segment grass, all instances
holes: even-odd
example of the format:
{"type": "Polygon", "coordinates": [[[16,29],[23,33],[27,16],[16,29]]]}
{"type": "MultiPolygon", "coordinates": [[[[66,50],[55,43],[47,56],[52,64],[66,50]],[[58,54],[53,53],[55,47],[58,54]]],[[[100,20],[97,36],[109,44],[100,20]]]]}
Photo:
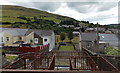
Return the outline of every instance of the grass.
{"type": "Polygon", "coordinates": [[[8,28],[12,26],[9,24],[5,24],[7,25],[0,25],[0,27],[4,28],[8,28]]]}
{"type": "Polygon", "coordinates": [[[59,50],[62,51],[74,51],[74,47],[72,46],[60,46],[59,50]]]}
{"type": "Polygon", "coordinates": [[[6,52],[6,50],[0,49],[0,53],[5,52],[6,52]]]}
{"type": "Polygon", "coordinates": [[[16,56],[8,56],[7,54],[6,59],[12,62],[18,57],[16,56]]]}
{"type": "MultiPolygon", "coordinates": [[[[2,16],[1,15],[0,18],[1,16],[2,18],[2,22],[12,22],[10,23],[19,22],[26,22],[26,20],[23,20],[16,17],[23,17],[21,16],[27,17],[33,20],[34,17],[41,18],[45,20],[51,20],[57,23],[61,22],[61,20],[66,20],[66,19],[70,20],[72,18],[68,17],[59,15],[50,13],[43,11],[38,10],[30,8],[27,8],[19,6],[5,5],[3,5],[2,8],[2,14],[3,12],[2,16]]],[[[71,20],[75,21],[77,20],[73,19],[71,20]]]]}
{"type": "Polygon", "coordinates": [[[10,17],[4,18],[6,17],[2,18],[2,22],[12,22],[10,23],[19,22],[25,22],[27,21],[17,18],[13,17],[15,18],[10,17]]]}
{"type": "MultiPolygon", "coordinates": [[[[17,56],[11,55],[6,55],[6,59],[12,62],[17,58],[17,56]]],[[[6,50],[0,49],[0,53],[5,52],[6,52],[6,50]]]]}
{"type": "Polygon", "coordinates": [[[113,46],[108,46],[110,47],[105,48],[105,54],[110,55],[120,56],[120,49],[112,47],[113,46]]]}
{"type": "Polygon", "coordinates": [[[51,20],[57,23],[58,23],[62,22],[58,19],[51,17],[44,17],[45,20],[51,20]]]}

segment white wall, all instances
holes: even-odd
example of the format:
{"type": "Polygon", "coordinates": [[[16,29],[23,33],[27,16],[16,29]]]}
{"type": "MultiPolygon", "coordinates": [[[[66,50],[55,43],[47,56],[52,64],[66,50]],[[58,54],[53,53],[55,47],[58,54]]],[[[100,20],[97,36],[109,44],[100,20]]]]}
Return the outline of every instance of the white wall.
{"type": "Polygon", "coordinates": [[[55,36],[53,31],[51,38],[51,46],[50,51],[55,48],[55,36]]]}
{"type": "MultiPolygon", "coordinates": [[[[0,44],[2,42],[3,34],[4,33],[0,33],[0,44]]],[[[4,42],[4,39],[3,40],[4,42]]]]}
{"type": "Polygon", "coordinates": [[[42,37],[43,39],[43,46],[44,45],[45,45],[49,44],[50,46],[49,47],[49,51],[52,51],[50,50],[51,46],[51,43],[50,36],[46,36],[42,37]],[[46,38],[47,40],[48,41],[44,41],[46,38]]]}
{"type": "Polygon", "coordinates": [[[46,36],[42,37],[43,39],[43,44],[43,45],[50,44],[50,36],[46,36]],[[47,40],[48,41],[44,41],[46,38],[47,40]]]}
{"type": "Polygon", "coordinates": [[[4,37],[2,31],[0,34],[0,48],[4,42],[4,37]]]}
{"type": "Polygon", "coordinates": [[[54,50],[55,44],[55,36],[53,32],[51,36],[46,36],[42,37],[43,39],[43,45],[49,44],[50,46],[49,45],[49,50],[50,52],[53,48],[54,50]],[[47,40],[45,43],[44,39],[48,39],[47,40]]]}

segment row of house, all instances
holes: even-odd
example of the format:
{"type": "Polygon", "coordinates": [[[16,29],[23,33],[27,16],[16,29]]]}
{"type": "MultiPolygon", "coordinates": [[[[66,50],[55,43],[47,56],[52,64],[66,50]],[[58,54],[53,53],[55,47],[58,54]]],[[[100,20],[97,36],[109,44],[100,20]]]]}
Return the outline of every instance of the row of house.
{"type": "Polygon", "coordinates": [[[79,38],[80,36],[80,43],[81,47],[84,47],[91,50],[95,52],[102,53],[100,52],[104,52],[104,49],[109,46],[117,47],[118,49],[118,44],[119,40],[118,42],[118,37],[114,34],[99,33],[93,32],[85,32],[83,33],[84,32],[80,33],[79,38]]]}
{"type": "Polygon", "coordinates": [[[100,27],[96,28],[98,27],[92,28],[89,27],[85,28],[86,33],[87,32],[90,32],[97,31],[101,33],[115,33],[113,34],[118,33],[118,29],[112,28],[111,29],[109,28],[107,29],[103,27],[100,27]]]}
{"type": "Polygon", "coordinates": [[[42,30],[30,29],[26,29],[12,28],[0,28],[0,42],[2,46],[19,46],[21,44],[31,44],[31,46],[40,45],[44,45],[49,44],[50,46],[49,47],[49,51],[51,51],[55,46],[55,38],[54,31],[50,30],[42,30]]]}

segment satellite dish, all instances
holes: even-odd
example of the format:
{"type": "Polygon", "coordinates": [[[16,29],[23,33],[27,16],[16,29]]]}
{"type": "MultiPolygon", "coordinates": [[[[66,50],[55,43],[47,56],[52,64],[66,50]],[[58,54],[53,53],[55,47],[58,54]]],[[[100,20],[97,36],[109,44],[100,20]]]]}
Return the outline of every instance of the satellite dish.
{"type": "Polygon", "coordinates": [[[106,37],[102,36],[103,39],[106,37]]]}

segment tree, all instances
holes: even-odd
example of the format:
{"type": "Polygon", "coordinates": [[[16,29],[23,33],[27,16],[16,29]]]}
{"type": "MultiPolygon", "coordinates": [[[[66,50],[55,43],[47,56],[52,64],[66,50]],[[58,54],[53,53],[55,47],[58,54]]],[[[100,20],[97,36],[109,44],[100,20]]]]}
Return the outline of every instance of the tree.
{"type": "Polygon", "coordinates": [[[70,43],[73,38],[73,33],[74,32],[70,31],[68,33],[68,38],[70,41],[70,43]]]}
{"type": "Polygon", "coordinates": [[[63,20],[65,21],[62,21],[61,20],[60,25],[74,25],[75,24],[73,20],[63,20]]]}
{"type": "Polygon", "coordinates": [[[61,32],[60,35],[60,39],[63,41],[64,40],[66,35],[64,34],[66,33],[61,32]]]}

